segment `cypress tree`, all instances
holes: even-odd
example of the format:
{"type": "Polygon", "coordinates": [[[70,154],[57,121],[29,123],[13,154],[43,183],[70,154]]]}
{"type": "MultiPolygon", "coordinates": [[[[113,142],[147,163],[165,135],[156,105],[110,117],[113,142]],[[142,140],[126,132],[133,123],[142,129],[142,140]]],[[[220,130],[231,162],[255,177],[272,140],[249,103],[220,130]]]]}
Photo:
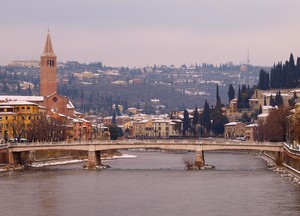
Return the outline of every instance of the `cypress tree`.
{"type": "Polygon", "coordinates": [[[276,93],[274,103],[275,106],[281,106],[283,103],[283,98],[282,98],[280,90],[276,93]]]}
{"type": "Polygon", "coordinates": [[[270,104],[269,105],[273,107],[275,107],[275,102],[273,98],[272,93],[270,99],[270,104]]]}
{"type": "Polygon", "coordinates": [[[229,104],[231,100],[234,99],[235,95],[235,91],[233,86],[232,85],[231,83],[229,86],[228,92],[229,102],[229,104]]]}
{"type": "Polygon", "coordinates": [[[193,114],[193,119],[192,123],[194,126],[198,124],[199,122],[199,114],[197,108],[197,106],[196,106],[194,111],[193,114]]]}
{"type": "Polygon", "coordinates": [[[240,86],[239,84],[238,94],[237,107],[239,109],[243,108],[242,97],[240,86]]]}
{"type": "Polygon", "coordinates": [[[221,99],[219,95],[219,87],[217,83],[216,88],[216,106],[219,110],[221,107],[221,99]]]}
{"type": "Polygon", "coordinates": [[[114,111],[112,118],[112,124],[115,125],[116,123],[116,113],[114,111]]]}
{"type": "Polygon", "coordinates": [[[269,74],[265,71],[262,69],[260,71],[259,78],[258,89],[265,90],[269,89],[270,85],[269,74]]]}
{"type": "Polygon", "coordinates": [[[201,122],[202,126],[208,130],[210,129],[210,111],[209,104],[206,99],[205,102],[203,112],[201,118],[201,122]]]}
{"type": "Polygon", "coordinates": [[[189,114],[186,108],[184,111],[183,126],[183,135],[186,135],[186,133],[190,127],[189,116],[189,114]]]}
{"type": "Polygon", "coordinates": [[[293,92],[293,97],[292,98],[288,100],[289,105],[292,107],[296,106],[295,105],[298,101],[298,97],[296,93],[296,91],[293,92]]]}

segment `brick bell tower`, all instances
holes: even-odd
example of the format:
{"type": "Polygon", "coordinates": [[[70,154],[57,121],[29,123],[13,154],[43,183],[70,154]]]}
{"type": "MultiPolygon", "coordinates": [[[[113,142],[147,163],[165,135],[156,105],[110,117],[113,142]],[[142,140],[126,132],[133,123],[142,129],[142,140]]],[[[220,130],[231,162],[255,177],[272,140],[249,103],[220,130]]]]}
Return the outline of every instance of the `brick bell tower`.
{"type": "Polygon", "coordinates": [[[52,94],[57,92],[57,79],[56,81],[57,67],[56,69],[57,64],[56,55],[54,54],[50,35],[49,30],[48,32],[44,49],[43,53],[40,58],[40,95],[43,96],[48,96],[52,94]]]}

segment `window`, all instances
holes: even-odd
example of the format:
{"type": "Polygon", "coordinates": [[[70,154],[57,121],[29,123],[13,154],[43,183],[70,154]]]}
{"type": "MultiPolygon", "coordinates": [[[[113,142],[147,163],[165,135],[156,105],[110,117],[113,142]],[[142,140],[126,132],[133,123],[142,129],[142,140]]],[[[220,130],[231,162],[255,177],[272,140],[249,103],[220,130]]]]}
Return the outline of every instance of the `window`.
{"type": "Polygon", "coordinates": [[[21,109],[21,112],[25,112],[25,108],[23,106],[21,109]]]}
{"type": "Polygon", "coordinates": [[[28,112],[30,112],[30,107],[27,107],[26,110],[28,112]]]}
{"type": "Polygon", "coordinates": [[[22,119],[23,120],[25,120],[25,116],[23,114],[22,119]]]}

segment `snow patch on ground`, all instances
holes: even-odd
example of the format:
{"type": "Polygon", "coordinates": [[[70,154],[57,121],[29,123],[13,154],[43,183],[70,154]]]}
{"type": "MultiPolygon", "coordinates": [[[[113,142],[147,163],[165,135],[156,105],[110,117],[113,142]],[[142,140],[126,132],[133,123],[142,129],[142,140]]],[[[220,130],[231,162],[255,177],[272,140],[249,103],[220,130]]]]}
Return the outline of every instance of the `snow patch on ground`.
{"type": "Polygon", "coordinates": [[[135,155],[125,154],[121,154],[123,155],[117,156],[118,155],[111,157],[114,159],[126,159],[137,158],[137,156],[135,155]]]}
{"type": "Polygon", "coordinates": [[[74,159],[76,160],[57,161],[53,162],[46,162],[40,163],[38,162],[32,163],[31,167],[39,167],[50,166],[61,165],[66,164],[77,163],[85,161],[88,161],[86,160],[74,159]]]}

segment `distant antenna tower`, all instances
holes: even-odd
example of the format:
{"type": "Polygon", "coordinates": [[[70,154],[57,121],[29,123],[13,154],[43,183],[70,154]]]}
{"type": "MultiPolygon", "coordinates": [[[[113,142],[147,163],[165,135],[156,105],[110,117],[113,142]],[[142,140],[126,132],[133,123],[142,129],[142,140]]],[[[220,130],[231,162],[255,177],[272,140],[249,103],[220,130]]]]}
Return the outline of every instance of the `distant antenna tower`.
{"type": "Polygon", "coordinates": [[[250,65],[250,58],[249,49],[248,47],[247,54],[247,65],[250,65]]]}

